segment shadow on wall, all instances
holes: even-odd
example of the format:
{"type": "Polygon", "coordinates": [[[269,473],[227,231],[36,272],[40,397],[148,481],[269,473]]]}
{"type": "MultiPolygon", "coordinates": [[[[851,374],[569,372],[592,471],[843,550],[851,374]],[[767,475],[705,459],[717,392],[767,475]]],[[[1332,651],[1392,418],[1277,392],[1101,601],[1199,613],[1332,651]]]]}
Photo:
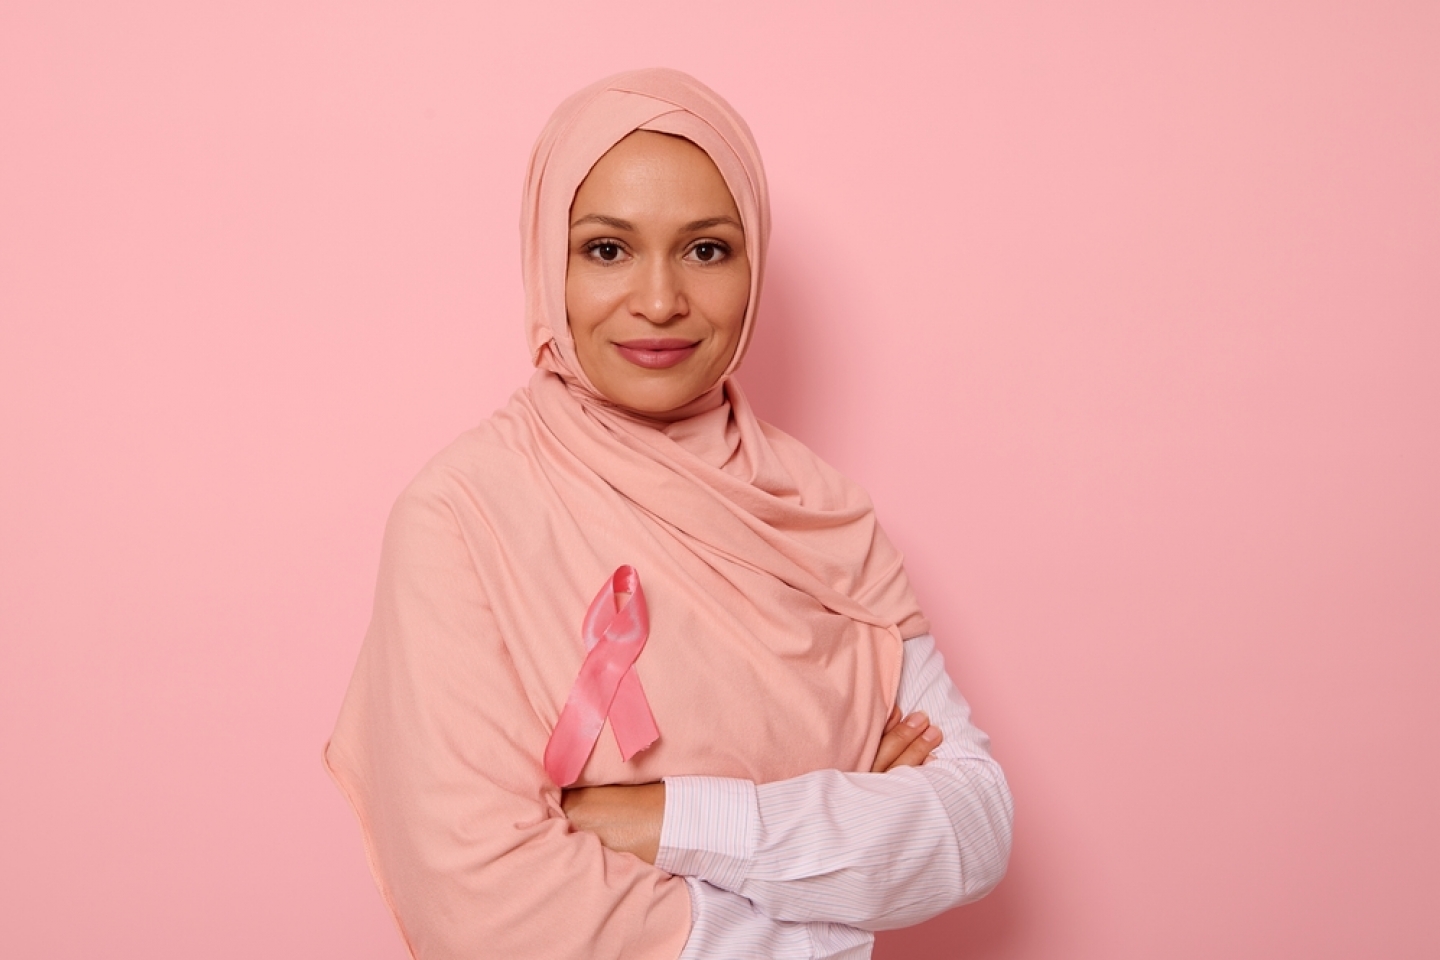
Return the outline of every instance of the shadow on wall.
{"type": "Polygon", "coordinates": [[[805,319],[806,305],[814,306],[814,297],[806,297],[799,271],[792,269],[772,251],[767,268],[756,330],[737,378],[760,418],[802,438],[801,427],[823,407],[823,398],[816,397],[810,389],[819,373],[811,362],[808,367],[802,341],[807,334],[805,319]]]}
{"type": "Polygon", "coordinates": [[[863,344],[834,334],[853,322],[854,301],[864,296],[842,272],[815,270],[814,261],[838,261],[839,255],[827,256],[823,237],[801,225],[796,231],[802,242],[771,249],[756,331],[738,378],[761,418],[792,434],[825,458],[835,439],[848,436],[846,426],[854,415],[854,405],[863,401],[863,390],[855,389],[866,373],[863,344]]]}
{"type": "Polygon", "coordinates": [[[871,401],[893,386],[884,379],[894,372],[870,355],[881,335],[874,313],[874,281],[863,277],[864,265],[826,234],[823,224],[800,215],[787,231],[784,239],[770,249],[756,332],[738,378],[751,398],[760,417],[801,440],[843,472],[863,484],[868,480],[855,469],[877,455],[866,440],[866,429],[875,430],[871,401]]]}

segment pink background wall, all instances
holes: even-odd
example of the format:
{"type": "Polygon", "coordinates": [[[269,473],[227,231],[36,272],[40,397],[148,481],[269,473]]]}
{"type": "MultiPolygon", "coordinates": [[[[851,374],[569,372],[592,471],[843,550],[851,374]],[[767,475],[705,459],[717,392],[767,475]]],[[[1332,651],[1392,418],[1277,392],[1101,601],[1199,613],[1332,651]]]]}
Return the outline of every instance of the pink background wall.
{"type": "Polygon", "coordinates": [[[717,86],[751,120],[770,164],[777,228],[761,333],[745,376],[760,408],[869,486],[909,563],[953,668],[1011,776],[1019,811],[1012,875],[988,902],[881,940],[880,958],[1426,958],[1439,956],[1440,742],[1440,8],[1433,3],[775,3],[180,2],[116,4],[7,0],[0,7],[0,921],[0,955],[44,957],[395,958],[402,950],[365,869],[355,823],[318,763],[366,621],[382,523],[393,496],[426,458],[524,381],[516,220],[526,152],[553,104],[581,83],[631,65],[676,64],[717,86]]]}

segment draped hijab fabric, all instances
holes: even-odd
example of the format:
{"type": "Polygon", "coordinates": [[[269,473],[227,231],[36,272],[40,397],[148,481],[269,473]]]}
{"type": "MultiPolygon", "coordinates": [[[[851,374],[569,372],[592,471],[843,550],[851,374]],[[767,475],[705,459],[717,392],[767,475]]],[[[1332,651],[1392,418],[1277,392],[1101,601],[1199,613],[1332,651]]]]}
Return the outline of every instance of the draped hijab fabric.
{"type": "Polygon", "coordinates": [[[688,898],[683,883],[633,858],[607,852],[589,835],[570,831],[540,759],[585,654],[580,624],[597,589],[620,565],[632,565],[641,577],[650,612],[650,639],[635,666],[661,732],[657,743],[624,763],[607,728],[576,784],[643,783],[674,775],[713,775],[768,782],[824,768],[868,770],[898,685],[902,639],[928,632],[896,551],[882,533],[867,495],[790,436],[758,420],[732,376],[753,332],[769,228],[768,199],[759,155],[745,122],[717,94],[681,72],[657,69],[620,74],[583,89],[560,106],[538,139],[525,184],[521,230],[528,344],[538,371],[504,408],[439,454],[399,498],[387,528],[373,616],[326,760],[360,817],[372,869],[415,956],[675,957],[688,931],[688,898]],[[714,160],[740,210],[752,272],[750,299],[737,356],[721,381],[674,422],[656,422],[610,404],[584,376],[567,329],[564,292],[570,203],[591,166],[613,145],[638,128],[686,137],[714,160]]]}

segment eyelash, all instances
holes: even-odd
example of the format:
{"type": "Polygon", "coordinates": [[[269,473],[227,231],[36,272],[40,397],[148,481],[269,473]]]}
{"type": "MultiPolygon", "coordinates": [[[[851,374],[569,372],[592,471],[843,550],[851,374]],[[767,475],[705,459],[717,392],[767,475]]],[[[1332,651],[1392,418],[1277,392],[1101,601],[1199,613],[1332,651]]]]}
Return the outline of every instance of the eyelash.
{"type": "MultiPolygon", "coordinates": [[[[621,252],[625,252],[625,246],[617,240],[606,238],[597,238],[586,243],[584,248],[586,253],[589,257],[602,264],[609,265],[617,262],[618,258],[608,260],[598,255],[598,251],[603,248],[614,248],[621,252]]],[[[702,247],[712,248],[718,256],[713,257],[709,260],[698,260],[700,264],[708,265],[721,262],[731,255],[731,249],[729,245],[723,242],[715,240],[702,240],[693,244],[687,252],[687,256],[702,247]]]]}
{"type": "Polygon", "coordinates": [[[720,262],[729,257],[731,253],[729,246],[719,241],[711,240],[706,240],[695,243],[687,253],[693,253],[698,249],[702,247],[707,247],[714,248],[718,256],[709,260],[703,260],[698,262],[709,264],[720,262]]]}
{"type": "Polygon", "coordinates": [[[587,255],[598,262],[606,264],[615,262],[615,260],[606,260],[598,255],[598,251],[602,248],[612,247],[623,252],[623,245],[612,239],[599,238],[586,243],[584,248],[587,255]]]}

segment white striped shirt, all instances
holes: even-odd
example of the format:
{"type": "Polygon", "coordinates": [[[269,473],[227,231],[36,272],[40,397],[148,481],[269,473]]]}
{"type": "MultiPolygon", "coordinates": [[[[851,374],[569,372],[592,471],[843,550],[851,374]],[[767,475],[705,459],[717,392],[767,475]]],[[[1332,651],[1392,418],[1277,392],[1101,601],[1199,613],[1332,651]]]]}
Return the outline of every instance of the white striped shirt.
{"type": "Polygon", "coordinates": [[[870,957],[874,931],[911,925],[987,894],[1004,875],[1010,850],[1012,801],[1001,770],[989,753],[987,736],[971,724],[969,707],[950,679],[932,636],[906,640],[897,703],[905,714],[923,710],[945,736],[926,764],[877,774],[822,770],[769,785],[716,777],[666,777],[666,801],[657,867],[686,878],[692,901],[692,929],[680,960],[819,960],[859,960],[870,957]]]}

